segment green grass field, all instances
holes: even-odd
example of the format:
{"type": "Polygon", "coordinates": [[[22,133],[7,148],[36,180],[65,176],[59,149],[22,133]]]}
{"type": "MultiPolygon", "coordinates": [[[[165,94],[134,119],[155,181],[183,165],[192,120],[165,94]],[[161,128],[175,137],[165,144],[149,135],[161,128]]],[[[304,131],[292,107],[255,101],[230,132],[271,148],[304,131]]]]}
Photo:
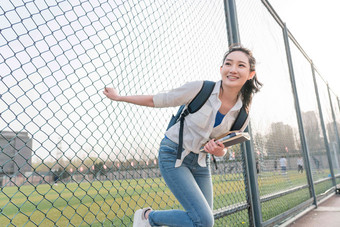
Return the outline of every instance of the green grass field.
{"type": "MultiPolygon", "coordinates": [[[[53,185],[44,184],[39,186],[3,187],[0,194],[0,205],[2,209],[0,217],[0,226],[68,226],[131,226],[134,210],[141,207],[150,206],[154,209],[181,208],[161,178],[147,179],[111,181],[100,181],[81,183],[73,183],[53,185]]],[[[214,187],[214,209],[220,208],[245,201],[246,197],[243,176],[238,174],[215,175],[213,179],[214,187]]],[[[264,195],[299,185],[306,184],[306,175],[292,172],[286,175],[269,173],[261,173],[259,179],[260,194],[264,195]]],[[[309,191],[305,189],[262,204],[263,219],[267,220],[293,207],[309,198],[309,191]]],[[[242,211],[217,221],[215,226],[224,226],[229,222],[234,226],[243,226],[248,225],[248,216],[246,211],[242,211]]],[[[318,194],[332,186],[327,182],[317,187],[318,194]]]]}

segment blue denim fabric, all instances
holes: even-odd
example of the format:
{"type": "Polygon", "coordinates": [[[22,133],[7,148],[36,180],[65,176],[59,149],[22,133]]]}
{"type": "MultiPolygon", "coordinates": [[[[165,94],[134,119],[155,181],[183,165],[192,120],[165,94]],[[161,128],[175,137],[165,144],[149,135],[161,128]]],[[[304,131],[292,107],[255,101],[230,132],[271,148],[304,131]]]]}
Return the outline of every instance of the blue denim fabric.
{"type": "Polygon", "coordinates": [[[175,167],[177,148],[178,145],[167,138],[164,138],[161,143],[159,151],[159,164],[162,176],[170,189],[185,210],[172,210],[152,211],[149,215],[149,221],[152,226],[166,226],[177,227],[181,226],[190,227],[194,226],[207,227],[213,226],[214,222],[213,211],[213,191],[210,167],[210,160],[208,155],[207,158],[207,167],[202,167],[197,164],[198,154],[190,153],[184,160],[181,166],[176,168],[175,167]]]}

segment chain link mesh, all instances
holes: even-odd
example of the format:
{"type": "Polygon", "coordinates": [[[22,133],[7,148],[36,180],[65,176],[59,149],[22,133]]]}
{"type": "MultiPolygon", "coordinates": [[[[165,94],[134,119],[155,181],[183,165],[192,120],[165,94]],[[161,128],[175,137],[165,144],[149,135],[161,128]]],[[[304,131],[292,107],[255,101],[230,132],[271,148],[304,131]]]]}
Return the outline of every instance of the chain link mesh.
{"type": "MultiPolygon", "coordinates": [[[[331,178],[330,169],[321,123],[316,94],[313,80],[312,67],[309,61],[290,38],[289,44],[292,57],[294,73],[303,124],[304,133],[307,143],[307,149],[309,153],[309,160],[305,160],[304,152],[302,147],[292,89],[282,28],[263,3],[264,1],[242,1],[237,3],[237,12],[239,16],[239,24],[241,41],[244,45],[252,48],[258,62],[257,69],[258,78],[265,83],[260,93],[255,95],[252,107],[251,123],[253,135],[253,142],[258,170],[258,180],[263,222],[274,218],[308,200],[312,197],[309,190],[306,172],[306,161],[310,163],[313,180],[316,195],[319,196],[329,189],[333,187],[331,178]],[[301,164],[302,168],[297,166],[301,164]]],[[[319,90],[320,99],[327,136],[327,142],[331,145],[336,139],[331,111],[326,83],[316,70],[317,86],[319,90]]],[[[330,149],[334,171],[338,181],[339,175],[337,162],[340,152],[339,146],[330,149]]],[[[338,105],[334,93],[332,99],[334,110],[339,113],[338,105]]],[[[337,114],[337,123],[339,128],[339,118],[337,114]]]]}
{"type": "MultiPolygon", "coordinates": [[[[152,94],[177,87],[190,80],[218,80],[221,61],[228,44],[223,1],[124,1],[104,0],[76,1],[53,0],[17,1],[2,0],[0,4],[1,31],[0,36],[0,115],[0,187],[0,224],[6,226],[131,226],[134,210],[149,206],[155,209],[182,209],[162,179],[158,166],[157,151],[169,119],[175,109],[153,109],[108,101],[102,93],[105,86],[115,87],[123,94],[152,94]]],[[[306,171],[297,172],[297,159],[303,156],[281,29],[274,21],[260,1],[239,1],[237,6],[242,44],[253,50],[258,62],[257,71],[260,79],[265,85],[260,93],[255,96],[251,117],[253,140],[261,199],[263,219],[268,220],[309,199],[306,171]],[[280,170],[280,156],[286,156],[287,171],[280,170]],[[291,190],[291,193],[279,194],[291,190]]],[[[232,147],[226,156],[217,160],[218,170],[213,165],[214,204],[215,226],[236,226],[251,225],[247,166],[239,145],[232,147]]],[[[323,141],[319,115],[310,67],[299,51],[291,45],[306,136],[310,153],[313,176],[318,196],[332,187],[328,161],[323,141]]],[[[335,133],[327,86],[318,73],[317,80],[334,172],[339,177],[339,139],[335,133]]],[[[335,94],[331,93],[331,100],[339,132],[340,103],[335,94]]]]}

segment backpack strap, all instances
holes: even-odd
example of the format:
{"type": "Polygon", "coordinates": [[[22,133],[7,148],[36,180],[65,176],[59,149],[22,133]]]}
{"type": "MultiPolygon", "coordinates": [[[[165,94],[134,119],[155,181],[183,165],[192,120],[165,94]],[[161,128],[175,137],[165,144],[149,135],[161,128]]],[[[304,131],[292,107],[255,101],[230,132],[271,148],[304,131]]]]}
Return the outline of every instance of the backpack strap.
{"type": "Polygon", "coordinates": [[[185,109],[182,113],[179,120],[180,121],[179,140],[178,148],[177,153],[177,159],[181,159],[181,156],[183,148],[183,137],[184,119],[188,114],[197,112],[206,102],[210,96],[214,88],[215,84],[215,82],[209,81],[204,81],[204,82],[201,89],[194,99],[189,103],[188,108],[185,109]]]}
{"type": "Polygon", "coordinates": [[[204,82],[201,89],[194,99],[189,103],[188,108],[189,113],[194,113],[198,111],[206,102],[210,96],[214,88],[215,84],[215,82],[209,81],[204,81],[204,82]]]}
{"type": "Polygon", "coordinates": [[[239,131],[242,127],[246,121],[248,117],[248,114],[246,110],[244,105],[243,104],[242,108],[241,108],[239,113],[230,130],[231,131],[239,131]]]}

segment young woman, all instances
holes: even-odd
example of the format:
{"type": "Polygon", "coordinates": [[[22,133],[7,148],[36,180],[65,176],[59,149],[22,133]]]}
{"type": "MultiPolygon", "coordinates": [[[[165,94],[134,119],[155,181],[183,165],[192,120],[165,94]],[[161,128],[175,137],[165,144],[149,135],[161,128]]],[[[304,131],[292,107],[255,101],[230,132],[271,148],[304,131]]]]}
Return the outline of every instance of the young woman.
{"type": "MultiPolygon", "coordinates": [[[[183,147],[181,159],[176,160],[179,137],[179,122],[174,125],[166,131],[165,136],[160,145],[159,154],[159,164],[162,175],[166,183],[185,210],[154,210],[147,208],[136,210],[134,217],[134,227],[149,226],[197,226],[208,227],[214,225],[213,208],[213,188],[210,167],[210,154],[217,156],[224,156],[227,150],[221,142],[217,142],[213,139],[229,131],[243,105],[249,110],[253,94],[257,92],[262,84],[257,79],[255,71],[255,59],[250,50],[240,46],[232,46],[223,58],[223,62],[220,68],[221,80],[217,82],[208,100],[196,113],[187,115],[184,122],[183,147]],[[200,148],[204,145],[205,152],[200,152],[200,148]]],[[[104,93],[110,100],[121,101],[144,106],[155,107],[163,107],[178,106],[189,103],[195,97],[202,87],[203,81],[188,82],[180,87],[165,93],[161,93],[154,95],[120,96],[114,88],[105,88],[104,93]]],[[[245,130],[248,119],[241,130],[245,130]]]]}

